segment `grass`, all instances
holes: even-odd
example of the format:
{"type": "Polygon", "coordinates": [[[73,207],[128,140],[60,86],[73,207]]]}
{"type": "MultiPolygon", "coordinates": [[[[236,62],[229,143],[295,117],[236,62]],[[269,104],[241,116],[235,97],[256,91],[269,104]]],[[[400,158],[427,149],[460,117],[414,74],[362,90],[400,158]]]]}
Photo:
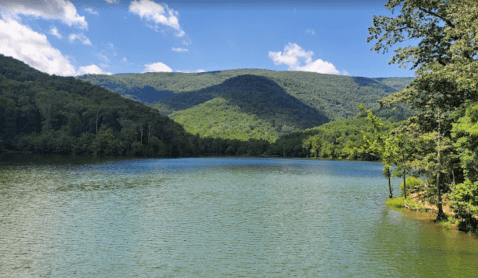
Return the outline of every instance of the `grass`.
{"type": "Polygon", "coordinates": [[[404,208],[404,201],[402,197],[396,197],[398,198],[387,199],[386,204],[392,207],[399,208],[404,208]]]}
{"type": "Polygon", "coordinates": [[[416,209],[420,211],[426,211],[424,207],[422,205],[418,204],[413,201],[408,197],[407,197],[406,201],[409,206],[416,209]]]}
{"type": "MultiPolygon", "coordinates": [[[[398,198],[388,199],[387,198],[386,204],[392,207],[397,208],[404,208],[405,206],[403,197],[396,197],[398,198]]],[[[409,198],[407,197],[406,201],[409,206],[416,209],[421,211],[425,211],[425,208],[422,206],[414,202],[409,198]]]]}

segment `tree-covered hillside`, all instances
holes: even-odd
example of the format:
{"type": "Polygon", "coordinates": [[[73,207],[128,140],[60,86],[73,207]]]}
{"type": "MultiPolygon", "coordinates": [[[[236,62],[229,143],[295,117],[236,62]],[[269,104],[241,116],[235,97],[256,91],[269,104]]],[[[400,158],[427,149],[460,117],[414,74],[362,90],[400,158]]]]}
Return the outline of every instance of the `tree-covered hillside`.
{"type": "Polygon", "coordinates": [[[0,151],[22,151],[40,153],[79,154],[83,153],[94,154],[121,155],[125,154],[170,156],[191,155],[196,154],[196,146],[191,142],[192,136],[186,133],[182,127],[168,118],[159,114],[156,110],[138,102],[126,99],[103,88],[72,78],[53,76],[40,72],[13,58],[0,55],[0,151]]]}
{"type": "MultiPolygon", "coordinates": [[[[241,75],[252,75],[264,77],[276,83],[282,90],[316,110],[331,120],[348,118],[356,116],[358,112],[357,108],[360,103],[364,103],[366,107],[376,107],[376,101],[402,88],[411,82],[410,78],[383,78],[377,79],[321,74],[309,72],[275,71],[252,69],[242,69],[213,72],[197,73],[160,73],[126,74],[108,76],[104,75],[83,75],[78,78],[109,89],[124,95],[128,95],[144,102],[151,102],[156,89],[156,102],[152,105],[166,115],[178,110],[183,110],[210,100],[224,93],[234,91],[245,91],[240,87],[249,85],[233,83],[233,88],[229,87],[231,83],[225,81],[241,75]],[[142,98],[142,95],[148,95],[148,98],[142,98]]],[[[404,118],[410,114],[405,115],[395,115],[399,118],[404,118]]]]}
{"type": "MultiPolygon", "coordinates": [[[[244,140],[251,138],[275,141],[280,135],[320,125],[329,121],[329,119],[314,109],[288,94],[276,83],[264,77],[252,75],[242,75],[226,80],[220,88],[228,88],[232,91],[221,94],[217,97],[197,105],[190,104],[191,108],[174,112],[169,116],[183,125],[187,131],[193,134],[197,133],[202,136],[244,140]]],[[[204,95],[198,94],[196,98],[200,103],[201,96],[206,97],[210,96],[206,90],[204,95]]]]}

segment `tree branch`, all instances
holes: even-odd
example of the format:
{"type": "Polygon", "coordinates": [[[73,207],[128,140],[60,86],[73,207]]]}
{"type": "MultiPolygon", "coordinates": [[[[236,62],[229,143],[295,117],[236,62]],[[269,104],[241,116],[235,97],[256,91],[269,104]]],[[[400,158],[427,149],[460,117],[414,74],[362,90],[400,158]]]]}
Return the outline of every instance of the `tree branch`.
{"type": "Polygon", "coordinates": [[[443,17],[432,11],[424,9],[420,7],[418,7],[419,10],[433,16],[435,16],[439,18],[445,22],[448,25],[453,28],[455,28],[455,25],[450,20],[443,17]]]}

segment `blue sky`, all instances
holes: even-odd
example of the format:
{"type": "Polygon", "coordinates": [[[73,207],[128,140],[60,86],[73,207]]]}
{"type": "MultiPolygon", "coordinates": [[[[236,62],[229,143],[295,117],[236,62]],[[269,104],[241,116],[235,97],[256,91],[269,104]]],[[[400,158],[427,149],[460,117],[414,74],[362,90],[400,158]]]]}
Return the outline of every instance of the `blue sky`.
{"type": "Polygon", "coordinates": [[[140,73],[154,71],[185,72],[195,72],[250,68],[277,70],[292,70],[367,77],[413,77],[413,71],[401,69],[396,65],[388,65],[392,52],[384,55],[370,50],[372,43],[367,43],[368,27],[372,25],[373,15],[389,15],[389,11],[384,7],[385,1],[372,0],[366,1],[339,0],[333,1],[282,1],[174,0],[161,2],[154,0],[104,0],[92,1],[40,0],[36,1],[22,0],[0,0],[0,53],[20,60],[41,71],[57,75],[72,76],[88,73],[140,73]]]}

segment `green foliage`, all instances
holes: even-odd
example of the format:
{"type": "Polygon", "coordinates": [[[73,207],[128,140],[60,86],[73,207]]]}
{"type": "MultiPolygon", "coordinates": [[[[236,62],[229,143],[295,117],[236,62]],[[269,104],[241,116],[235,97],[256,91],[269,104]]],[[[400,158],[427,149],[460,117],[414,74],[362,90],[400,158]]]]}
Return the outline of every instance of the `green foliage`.
{"type": "Polygon", "coordinates": [[[441,192],[451,190],[456,202],[457,209],[461,212],[465,206],[469,214],[459,214],[468,224],[477,220],[470,215],[477,213],[467,205],[472,198],[473,187],[478,178],[476,167],[477,139],[475,130],[478,95],[478,82],[475,75],[478,70],[478,6],[475,0],[436,1],[418,0],[389,0],[386,5],[393,16],[374,16],[374,26],[369,28],[369,41],[375,40],[373,49],[379,52],[386,52],[391,48],[408,40],[415,40],[417,44],[397,47],[391,61],[402,66],[412,65],[416,70],[416,77],[406,88],[379,101],[383,105],[405,104],[410,106],[416,114],[407,121],[401,148],[405,147],[403,153],[402,166],[426,175],[435,180],[438,212],[437,220],[443,220],[445,215],[442,210],[441,192]]]}
{"type": "Polygon", "coordinates": [[[121,155],[129,153],[153,156],[184,156],[197,154],[197,147],[191,143],[192,135],[186,133],[181,126],[146,105],[124,98],[103,88],[76,79],[48,75],[35,70],[14,59],[0,55],[0,145],[11,151],[42,153],[72,154],[121,155]],[[134,142],[140,142],[144,151],[131,150],[134,142]],[[148,147],[149,142],[153,145],[148,147]]]}
{"type": "MultiPolygon", "coordinates": [[[[316,126],[328,121],[355,117],[358,103],[364,103],[368,108],[377,107],[376,101],[394,92],[399,88],[410,82],[410,78],[398,78],[394,81],[384,78],[378,80],[367,78],[330,75],[307,72],[280,72],[264,70],[243,69],[216,72],[196,73],[164,73],[126,74],[109,76],[99,75],[85,75],[78,78],[109,89],[122,94],[133,95],[138,99],[150,103],[151,97],[142,100],[140,91],[147,87],[154,88],[159,99],[151,105],[157,109],[163,114],[169,115],[175,112],[186,110],[200,106],[193,113],[209,113],[210,105],[199,106],[218,97],[228,100],[228,105],[239,106],[242,113],[256,115],[265,121],[271,123],[278,132],[274,136],[316,126]],[[267,105],[261,101],[263,96],[267,96],[267,105]],[[393,88],[386,85],[387,81],[394,84],[393,88]],[[268,107],[267,111],[258,108],[268,107]],[[244,96],[253,96],[249,100],[244,96]],[[167,96],[160,92],[168,92],[167,96]]],[[[409,110],[403,106],[397,112],[393,112],[389,109],[380,110],[380,116],[401,119],[411,114],[409,110]]]]}
{"type": "Polygon", "coordinates": [[[278,136],[278,131],[268,122],[255,115],[250,115],[241,111],[240,107],[235,105],[231,105],[225,100],[221,98],[217,98],[189,109],[171,114],[170,117],[179,123],[183,125],[186,131],[193,134],[198,134],[202,137],[207,137],[229,139],[236,139],[246,141],[251,138],[256,139],[264,139],[268,141],[274,141],[278,136]]]}
{"type": "Polygon", "coordinates": [[[173,112],[169,117],[184,125],[186,131],[205,137],[246,140],[251,139],[263,139],[273,143],[280,135],[320,125],[329,120],[313,109],[287,94],[283,89],[274,82],[264,77],[246,75],[233,78],[226,81],[230,88],[239,87],[242,83],[242,88],[248,91],[230,92],[224,93],[218,97],[185,110],[173,112]]]}
{"type": "Polygon", "coordinates": [[[478,214],[478,182],[473,182],[466,180],[465,182],[460,184],[456,185],[455,191],[453,193],[453,198],[456,202],[456,212],[461,214],[466,212],[476,214],[478,214]]]}
{"type": "MultiPolygon", "coordinates": [[[[414,188],[420,189],[421,188],[424,186],[424,182],[422,180],[412,176],[410,176],[406,178],[406,184],[407,188],[411,189],[414,188]]],[[[400,188],[403,189],[404,183],[403,185],[403,181],[400,185],[400,188]]]]}
{"type": "Polygon", "coordinates": [[[456,121],[453,125],[452,132],[452,136],[456,141],[456,145],[464,173],[467,179],[473,182],[478,181],[478,102],[474,102],[469,104],[466,109],[465,114],[456,121]]]}
{"type": "Polygon", "coordinates": [[[392,207],[397,208],[403,208],[404,206],[404,199],[401,197],[396,197],[398,198],[394,198],[390,199],[390,198],[386,200],[386,204],[392,207]]]}
{"type": "Polygon", "coordinates": [[[374,78],[378,81],[381,82],[381,83],[393,88],[397,91],[401,91],[401,90],[406,88],[413,80],[413,78],[395,78],[391,77],[393,78],[374,78]]]}
{"type": "Polygon", "coordinates": [[[470,180],[466,180],[466,181],[462,183],[457,185],[452,195],[453,201],[453,205],[452,207],[457,218],[462,220],[459,223],[459,229],[468,232],[478,232],[478,218],[475,216],[478,215],[478,182],[471,182],[470,180]]]}
{"type": "MultiPolygon", "coordinates": [[[[359,150],[363,143],[363,132],[372,132],[372,125],[367,122],[364,118],[352,118],[349,119],[333,121],[323,125],[309,129],[280,136],[278,140],[269,147],[268,153],[269,155],[309,157],[314,157],[334,159],[349,159],[372,160],[377,160],[377,157],[369,152],[359,150]]],[[[386,125],[392,123],[385,121],[386,125]]]]}
{"type": "Polygon", "coordinates": [[[391,169],[390,171],[391,166],[389,165],[384,165],[383,170],[383,176],[387,178],[391,178],[392,174],[391,173],[391,169]]]}

